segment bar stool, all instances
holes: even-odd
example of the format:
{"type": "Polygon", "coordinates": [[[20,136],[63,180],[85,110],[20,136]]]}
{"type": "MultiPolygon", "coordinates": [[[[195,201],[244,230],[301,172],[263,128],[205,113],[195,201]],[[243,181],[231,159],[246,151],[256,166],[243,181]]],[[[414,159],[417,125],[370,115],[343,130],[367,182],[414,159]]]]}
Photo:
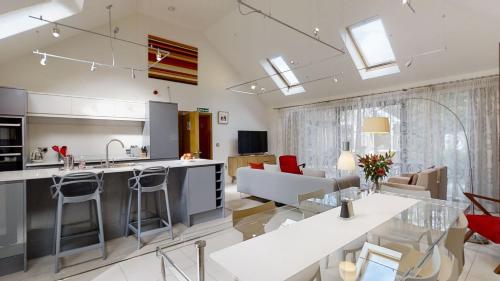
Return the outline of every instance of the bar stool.
{"type": "MultiPolygon", "coordinates": [[[[100,198],[100,194],[103,190],[103,172],[98,173],[86,172],[80,172],[76,173],[72,173],[62,176],[53,175],[52,179],[54,184],[50,188],[53,199],[57,199],[57,208],[55,224],[56,225],[55,238],[55,273],[59,272],[59,258],[75,254],[80,252],[98,248],[101,250],[102,258],[105,259],[106,255],[101,207],[100,198]],[[92,209],[92,201],[95,201],[97,216],[98,228],[97,233],[99,241],[98,243],[78,248],[67,250],[61,252],[61,240],[81,237],[96,233],[96,230],[72,235],[62,236],[62,224],[63,208],[64,204],[70,204],[88,202],[91,204],[90,208],[92,209]]],[[[92,215],[89,219],[93,220],[92,215]]]]}
{"type": "Polygon", "coordinates": [[[141,249],[141,237],[144,235],[152,234],[168,230],[172,240],[173,238],[173,232],[169,202],[167,185],[168,181],[169,168],[158,166],[156,167],[152,167],[141,170],[135,169],[133,172],[134,176],[128,180],[129,191],[127,216],[126,223],[125,236],[128,236],[130,230],[136,234],[138,242],[138,249],[141,249]],[[154,193],[155,197],[156,213],[156,217],[148,218],[143,218],[141,203],[142,193],[154,193]],[[136,221],[131,221],[131,217],[132,199],[134,192],[137,192],[137,210],[136,221]],[[156,196],[163,191],[166,204],[166,218],[162,217],[162,213],[160,201],[160,197],[156,196]],[[147,224],[155,221],[159,223],[159,227],[148,231],[143,231],[142,227],[143,224],[147,224]]]}

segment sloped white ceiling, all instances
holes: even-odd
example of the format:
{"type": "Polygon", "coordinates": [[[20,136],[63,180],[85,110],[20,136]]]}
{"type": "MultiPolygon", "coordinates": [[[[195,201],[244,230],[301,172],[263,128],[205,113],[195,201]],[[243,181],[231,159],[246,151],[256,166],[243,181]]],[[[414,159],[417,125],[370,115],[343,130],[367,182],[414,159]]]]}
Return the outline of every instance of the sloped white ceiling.
{"type": "MultiPolygon", "coordinates": [[[[208,29],[206,33],[212,44],[228,59],[244,78],[243,83],[266,75],[258,60],[279,55],[298,63],[296,73],[301,81],[313,80],[336,73],[343,73],[338,84],[329,79],[305,85],[307,93],[291,96],[284,96],[278,91],[263,94],[259,96],[270,106],[280,106],[341,97],[357,93],[367,92],[441,78],[494,69],[498,69],[498,52],[500,37],[500,2],[493,0],[474,1],[462,0],[424,0],[412,1],[417,13],[413,13],[398,0],[337,0],[333,1],[319,0],[306,1],[300,0],[247,0],[253,5],[294,26],[311,34],[315,26],[319,26],[321,40],[343,48],[339,30],[362,20],[375,16],[381,17],[384,23],[394,50],[401,73],[389,76],[367,80],[361,79],[349,55],[342,55],[306,37],[281,26],[258,14],[242,15],[236,10],[208,29]],[[428,51],[445,47],[448,51],[416,58],[411,68],[407,69],[404,64],[411,56],[428,51]]],[[[274,85],[268,79],[256,81],[268,89],[274,85]]],[[[242,8],[243,13],[249,11],[242,8]]]]}
{"type": "MultiPolygon", "coordinates": [[[[374,16],[382,17],[402,73],[362,81],[348,54],[344,55],[273,22],[259,14],[241,15],[236,0],[86,0],[82,12],[61,22],[88,29],[106,26],[107,20],[106,5],[113,4],[113,21],[139,13],[204,33],[213,46],[225,57],[240,74],[241,83],[267,76],[258,61],[278,54],[295,62],[295,73],[301,81],[315,80],[335,73],[339,74],[340,82],[335,84],[331,79],[304,85],[307,93],[285,97],[278,91],[269,92],[274,86],[270,79],[258,80],[259,87],[265,87],[268,93],[258,96],[269,106],[274,107],[342,97],[359,93],[366,93],[426,81],[472,73],[498,71],[498,52],[500,37],[500,0],[412,0],[417,13],[413,13],[398,0],[245,0],[251,4],[296,27],[312,34],[314,27],[320,27],[320,39],[343,49],[343,45],[339,31],[349,25],[374,16]],[[410,57],[423,52],[441,48],[446,45],[448,51],[417,58],[408,70],[404,65],[410,57]],[[167,10],[171,6],[176,7],[174,12],[167,10]]],[[[80,33],[62,28],[61,38],[55,39],[50,36],[52,26],[48,25],[38,29],[38,36],[34,29],[0,41],[0,63],[30,54],[33,49],[47,46],[80,33]]],[[[1,12],[20,8],[45,1],[27,0],[20,1],[3,0],[1,12]]],[[[138,38],[124,38],[134,41],[138,38]]]]}

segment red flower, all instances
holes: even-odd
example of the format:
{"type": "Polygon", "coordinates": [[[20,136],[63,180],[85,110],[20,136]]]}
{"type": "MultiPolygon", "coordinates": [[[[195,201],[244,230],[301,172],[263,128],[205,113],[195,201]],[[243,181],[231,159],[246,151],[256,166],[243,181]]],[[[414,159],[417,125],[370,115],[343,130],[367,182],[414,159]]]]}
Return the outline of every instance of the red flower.
{"type": "Polygon", "coordinates": [[[376,174],[379,176],[385,176],[386,174],[385,170],[383,168],[379,168],[376,170],[376,174]]]}
{"type": "Polygon", "coordinates": [[[392,165],[393,163],[394,162],[390,159],[388,160],[387,161],[387,165],[392,165]]]}

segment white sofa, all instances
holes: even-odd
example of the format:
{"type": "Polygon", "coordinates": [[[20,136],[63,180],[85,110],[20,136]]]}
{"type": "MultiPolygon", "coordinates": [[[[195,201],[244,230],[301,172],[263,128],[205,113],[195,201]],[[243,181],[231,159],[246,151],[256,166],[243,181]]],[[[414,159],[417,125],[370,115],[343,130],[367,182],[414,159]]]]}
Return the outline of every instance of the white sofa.
{"type": "Polygon", "coordinates": [[[294,206],[298,206],[297,195],[323,189],[327,193],[335,191],[339,188],[341,189],[353,186],[359,186],[360,180],[358,176],[345,177],[338,179],[334,179],[278,172],[269,171],[257,169],[253,169],[249,167],[242,167],[237,170],[237,191],[243,193],[285,204],[294,206]]]}

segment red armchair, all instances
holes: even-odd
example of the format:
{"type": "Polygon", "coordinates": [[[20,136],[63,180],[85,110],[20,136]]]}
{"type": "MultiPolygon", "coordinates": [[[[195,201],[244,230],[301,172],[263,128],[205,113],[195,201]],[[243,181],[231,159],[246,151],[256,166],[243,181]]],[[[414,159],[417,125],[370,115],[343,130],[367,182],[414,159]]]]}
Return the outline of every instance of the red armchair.
{"type": "Polygon", "coordinates": [[[302,174],[300,167],[304,168],[305,167],[305,163],[299,165],[297,161],[297,157],[294,155],[283,155],[279,157],[279,163],[281,172],[296,174],[302,174]]]}
{"type": "MultiPolygon", "coordinates": [[[[466,215],[468,222],[468,228],[470,229],[466,235],[464,242],[468,240],[474,233],[478,233],[484,237],[497,244],[500,243],[500,217],[494,216],[485,209],[476,199],[477,198],[498,203],[500,203],[500,200],[470,193],[464,193],[467,198],[478,208],[484,213],[482,214],[470,214],[466,215]]],[[[500,263],[494,270],[496,274],[500,274],[500,263]]]]}

